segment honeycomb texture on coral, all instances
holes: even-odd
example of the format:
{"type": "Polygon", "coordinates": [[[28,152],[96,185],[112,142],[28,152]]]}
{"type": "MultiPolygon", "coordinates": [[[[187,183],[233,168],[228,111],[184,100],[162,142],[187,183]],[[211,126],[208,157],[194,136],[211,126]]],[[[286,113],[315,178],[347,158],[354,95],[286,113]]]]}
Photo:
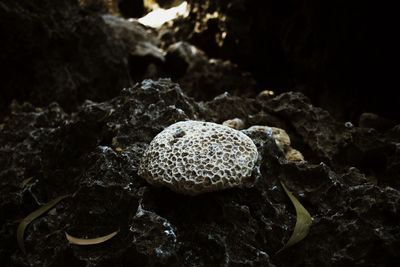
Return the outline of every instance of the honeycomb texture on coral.
{"type": "Polygon", "coordinates": [[[165,129],[154,138],[145,152],[142,158],[139,168],[139,175],[145,179],[151,184],[159,186],[166,186],[176,192],[189,195],[196,195],[207,192],[215,191],[240,185],[244,179],[250,177],[258,155],[257,149],[252,140],[247,136],[241,132],[231,128],[211,122],[191,121],[182,121],[171,125],[165,129]]]}

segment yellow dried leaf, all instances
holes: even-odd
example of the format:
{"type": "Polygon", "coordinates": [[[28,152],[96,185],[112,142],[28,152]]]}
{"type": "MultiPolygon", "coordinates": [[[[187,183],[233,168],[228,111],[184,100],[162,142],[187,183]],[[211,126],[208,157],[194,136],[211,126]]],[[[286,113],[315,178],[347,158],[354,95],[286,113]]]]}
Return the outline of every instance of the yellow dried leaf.
{"type": "Polygon", "coordinates": [[[120,230],[118,230],[114,232],[105,236],[100,237],[96,238],[80,238],[74,237],[70,235],[66,232],[65,233],[67,239],[71,244],[82,245],[90,245],[99,244],[104,242],[114,237],[119,231],[120,230]]]}
{"type": "Polygon", "coordinates": [[[118,152],[122,151],[122,148],[118,147],[117,147],[114,149],[118,152]]]}
{"type": "Polygon", "coordinates": [[[60,201],[65,198],[69,196],[70,195],[63,195],[43,205],[38,209],[31,213],[21,221],[17,229],[17,241],[20,248],[23,252],[25,254],[27,253],[26,252],[24,244],[24,232],[26,228],[29,224],[31,222],[46,212],[54,206],[60,201]]]}
{"type": "Polygon", "coordinates": [[[286,187],[282,181],[281,183],[283,188],[286,193],[292,202],[295,208],[296,212],[296,222],[295,227],[292,234],[290,238],[284,247],[280,249],[277,253],[281,252],[281,251],[290,247],[297,243],[303,239],[308,235],[310,227],[312,223],[312,219],[309,213],[302,205],[292,194],[286,187]]]}

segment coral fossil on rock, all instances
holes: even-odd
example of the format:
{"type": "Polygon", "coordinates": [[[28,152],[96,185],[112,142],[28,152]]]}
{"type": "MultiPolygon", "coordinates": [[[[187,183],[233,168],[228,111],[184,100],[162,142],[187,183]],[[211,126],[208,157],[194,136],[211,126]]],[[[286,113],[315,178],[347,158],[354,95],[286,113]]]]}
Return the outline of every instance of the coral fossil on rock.
{"type": "Polygon", "coordinates": [[[151,184],[169,187],[173,191],[189,195],[196,195],[207,192],[219,190],[236,186],[241,184],[243,180],[251,176],[252,171],[258,156],[257,148],[249,137],[238,131],[225,126],[209,122],[193,121],[182,121],[174,124],[168,127],[154,138],[142,158],[139,169],[139,174],[151,184]]]}

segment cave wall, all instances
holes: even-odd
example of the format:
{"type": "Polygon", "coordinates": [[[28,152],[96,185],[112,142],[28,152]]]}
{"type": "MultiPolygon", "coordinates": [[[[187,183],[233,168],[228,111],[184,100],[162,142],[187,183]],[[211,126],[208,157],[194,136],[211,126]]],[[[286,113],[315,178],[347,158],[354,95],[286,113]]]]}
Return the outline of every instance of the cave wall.
{"type": "Polygon", "coordinates": [[[266,88],[280,92],[292,90],[298,90],[309,96],[316,105],[326,107],[337,119],[357,121],[360,114],[367,111],[398,120],[399,116],[396,111],[396,101],[393,97],[398,89],[395,82],[397,70],[396,66],[399,43],[396,39],[396,15],[394,5],[387,3],[383,4],[361,1],[337,1],[323,2],[315,0],[299,1],[251,1],[237,0],[197,1],[189,0],[191,13],[188,19],[192,24],[181,30],[180,37],[185,38],[206,51],[209,56],[227,58],[253,73],[266,88]],[[218,16],[209,16],[217,12],[218,16]]]}

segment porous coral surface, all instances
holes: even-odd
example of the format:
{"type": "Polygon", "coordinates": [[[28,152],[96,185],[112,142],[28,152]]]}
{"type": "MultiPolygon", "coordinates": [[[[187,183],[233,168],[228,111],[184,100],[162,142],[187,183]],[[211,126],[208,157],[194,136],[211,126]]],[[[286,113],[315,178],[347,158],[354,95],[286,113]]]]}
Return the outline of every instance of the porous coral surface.
{"type": "Polygon", "coordinates": [[[154,138],[149,147],[144,154],[139,170],[139,175],[143,176],[149,183],[157,185],[164,185],[177,192],[190,195],[195,195],[206,192],[233,187],[241,184],[244,179],[250,176],[258,156],[257,149],[252,140],[244,134],[238,131],[225,126],[214,123],[197,121],[185,121],[176,123],[168,127],[154,138]]]}

